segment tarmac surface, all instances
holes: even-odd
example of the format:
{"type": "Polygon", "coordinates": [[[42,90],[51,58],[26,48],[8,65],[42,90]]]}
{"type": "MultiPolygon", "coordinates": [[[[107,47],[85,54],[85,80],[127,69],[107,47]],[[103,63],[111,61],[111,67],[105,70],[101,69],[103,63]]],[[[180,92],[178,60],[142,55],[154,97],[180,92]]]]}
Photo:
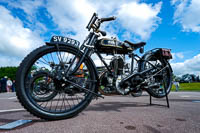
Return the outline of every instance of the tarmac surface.
{"type": "Polygon", "coordinates": [[[171,92],[169,95],[169,100],[170,108],[166,107],[167,103],[165,98],[160,99],[152,98],[153,105],[149,105],[149,96],[145,92],[141,97],[123,96],[107,96],[103,99],[93,100],[89,106],[85,110],[75,117],[68,119],[57,121],[45,121],[40,119],[33,116],[25,110],[23,108],[20,104],[16,98],[15,93],[0,93],[0,126],[17,120],[32,120],[32,122],[16,128],[9,130],[0,130],[0,132],[19,133],[23,132],[24,133],[130,133],[134,132],[137,133],[200,133],[200,92],[171,92]]]}

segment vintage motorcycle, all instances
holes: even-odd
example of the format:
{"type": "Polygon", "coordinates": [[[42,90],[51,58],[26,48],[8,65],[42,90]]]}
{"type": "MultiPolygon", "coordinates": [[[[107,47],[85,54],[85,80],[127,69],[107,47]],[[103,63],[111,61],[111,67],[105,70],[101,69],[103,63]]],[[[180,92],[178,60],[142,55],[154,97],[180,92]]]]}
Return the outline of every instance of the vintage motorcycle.
{"type": "Polygon", "coordinates": [[[172,58],[171,54],[169,49],[158,48],[148,51],[141,57],[140,57],[132,51],[139,49],[143,54],[145,42],[135,43],[128,41],[121,42],[114,38],[103,38],[107,35],[105,31],[100,30],[100,27],[103,22],[115,20],[115,17],[103,18],[98,18],[98,14],[94,13],[89,23],[86,27],[90,33],[89,34],[81,45],[78,41],[67,37],[57,36],[53,36],[49,42],[46,42],[46,45],[36,49],[26,56],[20,65],[16,75],[16,93],[20,103],[22,104],[27,111],[40,118],[48,120],[58,120],[72,117],[76,115],[88,106],[92,99],[104,96],[101,95],[110,95],[114,94],[127,95],[136,93],[145,90],[152,96],[157,98],[161,98],[167,95],[170,91],[172,84],[172,70],[168,60],[172,58]],[[99,73],[91,57],[95,52],[105,66],[99,73]],[[107,64],[102,55],[112,55],[111,62],[107,64]],[[131,59],[131,63],[126,62],[130,59],[131,59]]]}

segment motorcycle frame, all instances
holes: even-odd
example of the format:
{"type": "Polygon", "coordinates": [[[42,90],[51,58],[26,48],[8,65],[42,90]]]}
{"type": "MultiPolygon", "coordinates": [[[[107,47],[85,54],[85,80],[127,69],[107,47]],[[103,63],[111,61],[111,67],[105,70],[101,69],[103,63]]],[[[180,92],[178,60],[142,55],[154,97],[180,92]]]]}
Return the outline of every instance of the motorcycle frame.
{"type": "MultiPolygon", "coordinates": [[[[96,34],[92,32],[90,32],[86,39],[83,43],[81,47],[80,48],[84,54],[83,55],[79,60],[79,61],[74,69],[69,75],[73,75],[79,68],[86,56],[89,56],[93,54],[93,53],[97,53],[96,54],[100,60],[101,60],[105,67],[112,76],[116,76],[114,74],[109,67],[110,66],[106,63],[101,54],[97,48],[95,46],[97,39],[99,36],[96,34]],[[87,45],[86,43],[87,41],[87,45]]],[[[144,59],[142,58],[147,54],[153,53],[152,52],[152,50],[151,50],[147,52],[141,57],[136,54],[135,55],[133,51],[133,53],[129,53],[129,55],[130,55],[132,59],[131,64],[131,75],[126,78],[125,79],[125,80],[134,75],[136,73],[133,73],[134,64],[134,60],[135,60],[139,63],[145,61],[144,59]],[[136,57],[140,59],[139,60],[137,59],[136,58],[136,57]]],[[[150,62],[148,61],[145,62],[147,62],[154,68],[147,69],[143,71],[139,71],[142,69],[140,68],[137,69],[139,70],[138,72],[143,75],[144,74],[152,70],[152,69],[157,68],[157,67],[150,62]]],[[[71,67],[72,66],[76,59],[78,54],[74,58],[70,66],[67,70],[67,75],[68,73],[68,72],[71,67]]],[[[96,66],[95,64],[95,69],[97,70],[96,66]]],[[[137,67],[141,67],[140,65],[137,67]]]]}

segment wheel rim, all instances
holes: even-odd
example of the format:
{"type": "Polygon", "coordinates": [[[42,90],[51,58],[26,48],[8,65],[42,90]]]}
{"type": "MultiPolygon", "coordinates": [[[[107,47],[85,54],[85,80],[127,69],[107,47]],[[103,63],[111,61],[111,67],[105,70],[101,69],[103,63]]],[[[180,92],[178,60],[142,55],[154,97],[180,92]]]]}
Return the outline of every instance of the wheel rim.
{"type": "MultiPolygon", "coordinates": [[[[68,50],[60,50],[62,51],[58,52],[55,50],[51,50],[38,56],[37,55],[37,59],[31,63],[33,65],[30,65],[26,75],[27,75],[24,80],[25,86],[25,91],[28,98],[33,105],[37,108],[48,113],[53,113],[55,114],[73,112],[75,108],[79,107],[84,101],[85,103],[90,94],[91,95],[88,91],[84,90],[80,90],[80,88],[78,88],[70,84],[66,84],[64,80],[59,80],[60,83],[56,82],[56,80],[54,80],[52,74],[51,76],[53,80],[52,83],[52,87],[48,87],[52,92],[56,93],[56,95],[48,99],[44,100],[43,101],[41,95],[39,100],[34,98],[33,95],[33,91],[31,91],[30,86],[30,82],[33,77],[34,77],[34,73],[36,73],[39,71],[46,71],[50,73],[54,73],[52,72],[56,70],[52,68],[52,62],[57,68],[61,67],[57,64],[60,64],[62,61],[62,65],[67,65],[62,69],[66,69],[72,59],[75,58],[75,53],[73,53],[68,50]]],[[[71,75],[71,81],[83,87],[85,87],[90,90],[94,89],[94,85],[93,83],[94,77],[94,73],[90,71],[88,62],[83,62],[83,66],[82,76],[80,73],[77,77],[77,74],[71,75]]],[[[39,84],[36,82],[34,82],[34,85],[36,86],[39,84]]],[[[74,65],[71,67],[73,68],[76,66],[74,65]]],[[[58,72],[55,73],[59,73],[59,70],[58,72]]]]}
{"type": "MultiPolygon", "coordinates": [[[[158,87],[147,88],[153,93],[155,93],[153,94],[159,97],[162,97],[166,95],[166,91],[168,95],[169,91],[170,93],[171,85],[171,80],[170,69],[168,65],[164,70],[163,68],[167,65],[162,62],[162,61],[155,57],[151,56],[148,60],[150,60],[148,61],[159,69],[156,71],[153,71],[156,69],[154,69],[147,75],[150,77],[156,73],[157,72],[157,75],[159,76],[155,76],[151,78],[150,78],[149,82],[152,83],[159,83],[160,86],[158,87]]],[[[145,69],[148,69],[152,67],[149,63],[146,62],[145,65],[145,69]]]]}

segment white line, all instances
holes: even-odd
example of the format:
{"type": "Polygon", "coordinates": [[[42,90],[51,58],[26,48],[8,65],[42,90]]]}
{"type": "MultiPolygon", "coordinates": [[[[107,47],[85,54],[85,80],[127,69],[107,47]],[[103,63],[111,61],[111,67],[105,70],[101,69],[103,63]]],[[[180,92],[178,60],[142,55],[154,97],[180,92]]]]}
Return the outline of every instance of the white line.
{"type": "Polygon", "coordinates": [[[187,98],[191,97],[195,97],[199,98],[200,96],[194,95],[180,95],[180,97],[187,98]]]}
{"type": "Polygon", "coordinates": [[[182,97],[187,98],[188,97],[192,97],[187,95],[181,95],[183,96],[179,96],[182,97]]]}
{"type": "Polygon", "coordinates": [[[14,109],[4,110],[0,110],[0,113],[6,112],[10,112],[21,111],[26,110],[23,108],[19,108],[21,109],[14,109]]]}
{"type": "Polygon", "coordinates": [[[0,98],[1,99],[9,99],[7,98],[0,98]]]}
{"type": "Polygon", "coordinates": [[[192,102],[196,103],[200,103],[200,100],[193,100],[192,102]]]}
{"type": "Polygon", "coordinates": [[[16,99],[18,97],[9,97],[11,98],[7,98],[10,99],[16,99]]]}
{"type": "Polygon", "coordinates": [[[10,97],[8,98],[0,98],[1,99],[16,99],[18,97],[10,97]]]}

